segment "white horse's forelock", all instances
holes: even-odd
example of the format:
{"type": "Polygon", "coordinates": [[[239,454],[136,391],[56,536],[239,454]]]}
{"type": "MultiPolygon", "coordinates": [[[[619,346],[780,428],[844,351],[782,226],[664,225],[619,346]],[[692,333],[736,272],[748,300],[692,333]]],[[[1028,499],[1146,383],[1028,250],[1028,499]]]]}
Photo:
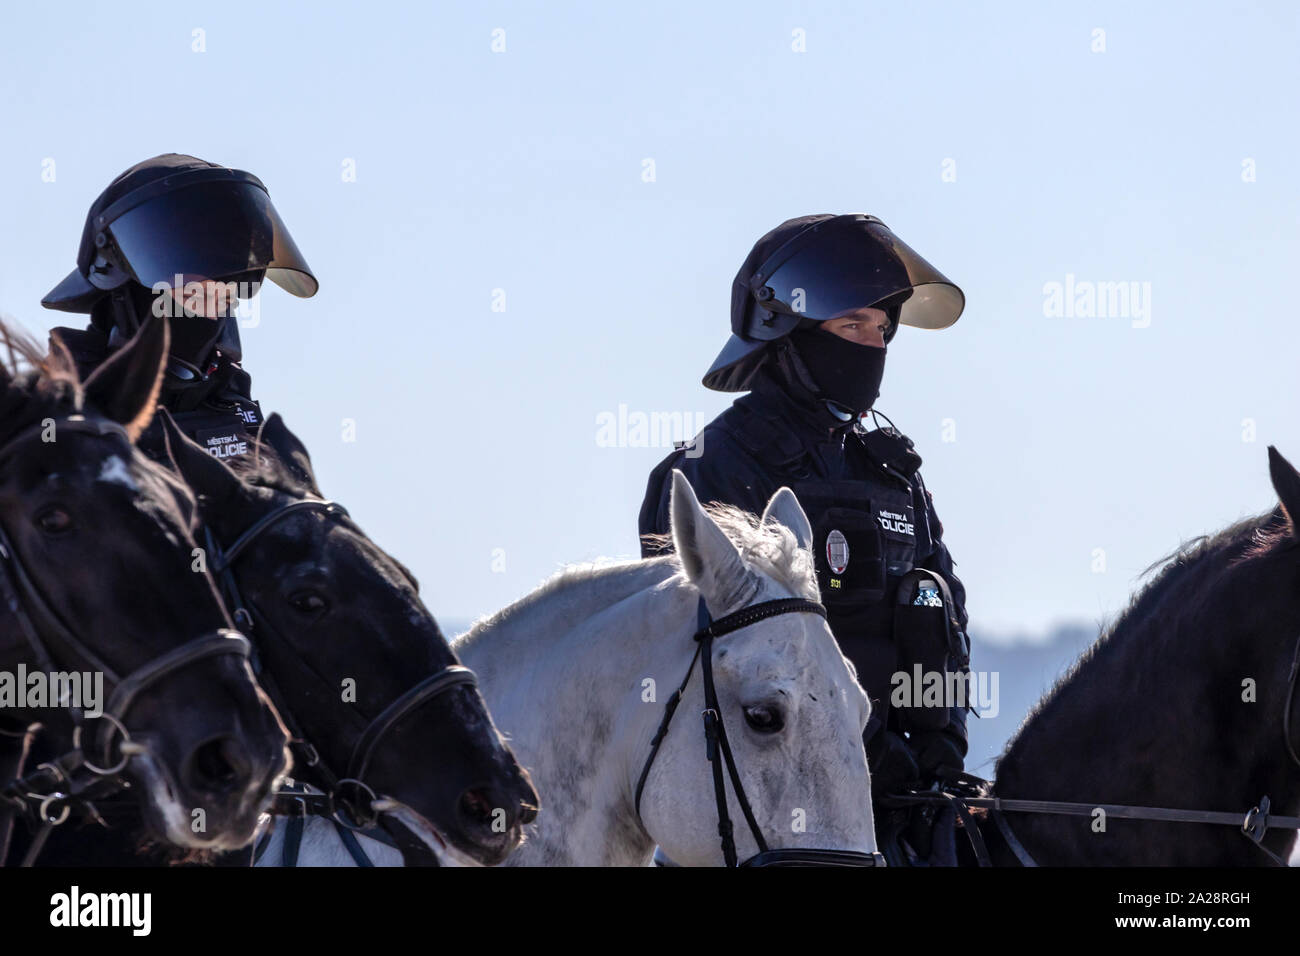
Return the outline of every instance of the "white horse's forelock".
{"type": "MultiPolygon", "coordinates": [[[[763,522],[760,517],[735,506],[719,502],[711,502],[703,506],[703,510],[719,527],[738,550],[747,569],[770,578],[796,596],[815,601],[821,600],[811,551],[800,547],[794,533],[783,525],[773,521],[763,522]]],[[[649,535],[646,540],[658,545],[672,545],[672,535],[649,535]]],[[[680,570],[681,562],[674,553],[666,557],[680,570]]]]}
{"type": "MultiPolygon", "coordinates": [[[[703,508],[739,551],[748,571],[768,577],[798,597],[819,601],[820,594],[811,551],[800,547],[794,533],[779,523],[762,521],[759,517],[740,508],[719,502],[711,502],[703,508]]],[[[671,552],[657,558],[633,560],[603,557],[562,567],[521,600],[496,612],[477,619],[457,641],[470,641],[481,632],[497,626],[574,585],[589,584],[593,578],[608,577],[624,585],[616,592],[602,591],[603,599],[611,604],[622,598],[674,576],[682,571],[680,557],[671,552]]],[[[672,545],[672,535],[647,535],[645,540],[658,545],[672,545]]]]}

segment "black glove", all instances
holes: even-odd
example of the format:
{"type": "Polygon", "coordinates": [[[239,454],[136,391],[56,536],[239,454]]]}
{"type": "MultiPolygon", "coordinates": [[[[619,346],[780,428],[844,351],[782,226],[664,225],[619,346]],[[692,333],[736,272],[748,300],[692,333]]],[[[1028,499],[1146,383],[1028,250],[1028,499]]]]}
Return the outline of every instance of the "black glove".
{"type": "Polygon", "coordinates": [[[934,780],[945,782],[953,780],[963,771],[966,748],[966,742],[941,731],[911,734],[910,740],[912,747],[916,754],[916,764],[922,779],[928,782],[934,780]]]}
{"type": "Polygon", "coordinates": [[[916,760],[906,740],[892,731],[882,730],[873,735],[866,747],[873,792],[886,795],[902,792],[916,787],[920,781],[920,771],[916,760]]]}
{"type": "Polygon", "coordinates": [[[956,810],[950,805],[936,806],[929,804],[915,807],[906,826],[907,841],[916,853],[923,865],[934,867],[957,867],[955,835],[956,810]]]}

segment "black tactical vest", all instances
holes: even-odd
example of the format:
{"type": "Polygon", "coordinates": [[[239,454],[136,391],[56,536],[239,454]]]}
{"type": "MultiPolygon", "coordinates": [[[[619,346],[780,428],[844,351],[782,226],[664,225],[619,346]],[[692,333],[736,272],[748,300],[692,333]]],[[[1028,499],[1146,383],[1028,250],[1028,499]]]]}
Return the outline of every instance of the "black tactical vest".
{"type": "Polygon", "coordinates": [[[867,431],[858,424],[839,433],[844,447],[838,448],[829,433],[825,446],[792,429],[785,419],[741,400],[710,426],[724,431],[760,463],[774,488],[789,485],[812,524],[814,556],[819,587],[831,629],[846,656],[853,662],[882,726],[888,723],[890,680],[900,665],[894,634],[894,605],[899,582],[916,564],[917,556],[931,554],[933,547],[924,504],[919,514],[915,474],[920,462],[908,438],[890,428],[867,431]]]}
{"type": "MultiPolygon", "coordinates": [[[[264,420],[259,404],[248,395],[252,380],[242,368],[223,359],[210,376],[211,386],[206,397],[191,410],[175,411],[164,387],[159,403],[167,407],[180,429],[215,457],[226,460],[250,454],[252,441],[264,420]]],[[[109,356],[108,336],[94,326],[85,330],[61,328],[55,330],[72,356],[83,381],[109,356]]],[[[140,438],[140,448],[153,459],[160,460],[166,455],[161,421],[156,417],[140,438]]]]}
{"type": "MultiPolygon", "coordinates": [[[[205,401],[192,411],[170,413],[181,430],[219,460],[228,460],[252,453],[252,443],[263,421],[260,405],[254,400],[243,396],[226,401],[216,400],[205,401]]],[[[140,446],[153,457],[160,455],[164,446],[161,420],[155,419],[141,437],[140,446]]]]}

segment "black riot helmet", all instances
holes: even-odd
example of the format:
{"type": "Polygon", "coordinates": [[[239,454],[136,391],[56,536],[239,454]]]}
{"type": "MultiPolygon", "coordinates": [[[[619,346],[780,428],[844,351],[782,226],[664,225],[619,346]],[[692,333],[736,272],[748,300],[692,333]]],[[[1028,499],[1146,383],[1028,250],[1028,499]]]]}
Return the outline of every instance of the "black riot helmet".
{"type": "Polygon", "coordinates": [[[704,377],[703,385],[718,391],[744,391],[770,352],[768,344],[800,328],[809,328],[858,308],[875,307],[884,309],[892,321],[885,342],[893,338],[899,324],[931,329],[943,329],[957,322],[964,308],[964,296],[959,288],[897,237],[880,219],[864,214],[837,215],[823,214],[790,219],[759,239],[733,280],[731,313],[732,335],[704,377]]]}
{"type": "Polygon", "coordinates": [[[96,313],[107,298],[112,300],[112,323],[128,336],[145,317],[141,310],[153,300],[149,292],[160,284],[173,286],[178,275],[186,280],[260,281],[263,275],[297,297],[311,297],[319,285],[272,203],[264,184],[254,175],[181,154],[164,154],[137,164],[116,177],[91,206],[86,219],[77,258],[77,267],[41,300],[43,307],[75,313],[96,313]]]}

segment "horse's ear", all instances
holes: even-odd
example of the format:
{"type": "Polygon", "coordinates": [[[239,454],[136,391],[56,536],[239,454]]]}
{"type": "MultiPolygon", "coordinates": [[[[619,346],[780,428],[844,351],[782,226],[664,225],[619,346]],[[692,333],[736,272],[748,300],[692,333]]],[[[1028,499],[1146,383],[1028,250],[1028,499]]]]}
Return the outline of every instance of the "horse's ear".
{"type": "Polygon", "coordinates": [[[317,485],[309,455],[304,445],[285,425],[279,413],[274,413],[264,422],[258,438],[273,450],[282,463],[295,479],[307,487],[309,491],[319,497],[323,497],[317,485]]]}
{"type": "Polygon", "coordinates": [[[699,589],[715,617],[734,610],[750,577],[738,550],[718,525],[702,508],[688,480],[681,471],[673,469],[670,504],[671,527],[675,550],[681,561],[688,579],[699,589]]]}
{"type": "Polygon", "coordinates": [[[165,319],[151,315],[129,342],[118,350],[90,375],[84,384],[84,400],[110,419],[123,425],[133,443],[148,426],[155,412],[169,346],[169,330],[165,319]]]}
{"type": "MultiPolygon", "coordinates": [[[[78,379],[76,362],[58,330],[54,329],[50,333],[48,339],[48,352],[45,363],[46,373],[61,377],[69,377],[75,380],[78,379]]],[[[0,363],[0,370],[3,370],[3,363],[0,363]]]]}
{"type": "Polygon", "coordinates": [[[1268,449],[1270,474],[1272,483],[1291,525],[1293,536],[1300,537],[1300,475],[1292,464],[1279,453],[1275,447],[1270,445],[1268,449]]]}
{"type": "Polygon", "coordinates": [[[792,490],[783,486],[773,496],[767,505],[762,517],[763,524],[778,524],[785,527],[793,533],[800,548],[811,549],[813,542],[813,533],[810,522],[792,490]]]}
{"type": "Polygon", "coordinates": [[[226,464],[216,458],[182,432],[168,411],[164,407],[157,412],[162,423],[166,450],[182,480],[197,494],[218,502],[227,500],[242,487],[242,481],[226,464]]]}

